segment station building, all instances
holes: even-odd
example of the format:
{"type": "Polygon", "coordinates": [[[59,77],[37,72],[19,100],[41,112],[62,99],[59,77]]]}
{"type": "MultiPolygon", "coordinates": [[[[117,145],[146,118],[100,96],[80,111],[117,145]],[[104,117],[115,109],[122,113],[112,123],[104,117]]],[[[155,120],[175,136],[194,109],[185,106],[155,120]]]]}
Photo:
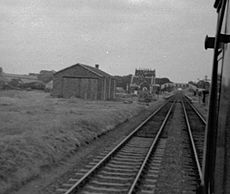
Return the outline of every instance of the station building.
{"type": "Polygon", "coordinates": [[[52,96],[61,97],[65,98],[76,97],[84,99],[95,100],[110,100],[115,98],[115,93],[116,83],[114,77],[107,73],[99,69],[99,65],[95,65],[95,67],[78,63],[66,68],[59,71],[54,74],[52,96]]]}
{"type": "Polygon", "coordinates": [[[156,85],[155,81],[156,77],[156,72],[155,70],[147,69],[137,69],[136,68],[135,73],[131,78],[131,81],[130,86],[132,93],[133,91],[142,90],[144,88],[145,88],[151,92],[152,91],[154,86],[156,85]]]}

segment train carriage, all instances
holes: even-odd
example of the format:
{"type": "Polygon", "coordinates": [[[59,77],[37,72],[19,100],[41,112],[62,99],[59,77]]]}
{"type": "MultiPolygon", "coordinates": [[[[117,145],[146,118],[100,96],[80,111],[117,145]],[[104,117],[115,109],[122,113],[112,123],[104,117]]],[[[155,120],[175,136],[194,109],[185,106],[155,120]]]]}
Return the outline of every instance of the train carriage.
{"type": "Polygon", "coordinates": [[[215,0],[214,6],[217,10],[218,16],[216,34],[216,36],[212,38],[207,37],[205,43],[205,48],[214,48],[213,66],[211,90],[209,105],[208,119],[206,131],[205,148],[203,164],[203,171],[204,179],[201,185],[201,193],[230,194],[230,4],[229,0],[215,0]]]}

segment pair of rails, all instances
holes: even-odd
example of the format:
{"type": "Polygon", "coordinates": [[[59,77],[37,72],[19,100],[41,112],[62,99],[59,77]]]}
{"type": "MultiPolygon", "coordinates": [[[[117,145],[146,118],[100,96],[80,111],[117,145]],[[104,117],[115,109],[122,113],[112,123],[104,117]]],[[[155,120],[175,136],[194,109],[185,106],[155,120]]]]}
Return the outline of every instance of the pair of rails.
{"type": "MultiPolygon", "coordinates": [[[[57,193],[71,194],[78,193],[126,193],[130,194],[139,192],[144,193],[151,193],[154,188],[156,187],[154,177],[154,172],[158,173],[160,168],[159,161],[155,161],[155,166],[149,179],[143,177],[148,176],[149,167],[151,169],[150,165],[153,160],[154,155],[158,148],[160,143],[159,143],[166,125],[172,113],[176,103],[180,102],[182,106],[186,123],[188,137],[192,155],[191,157],[196,170],[197,178],[197,187],[203,179],[201,163],[202,165],[202,148],[200,145],[196,145],[198,141],[194,138],[193,129],[191,129],[189,117],[187,111],[188,108],[193,111],[204,125],[206,124],[204,118],[190,102],[189,98],[180,94],[177,94],[169,97],[163,105],[162,105],[142,122],[136,128],[108,153],[101,157],[97,158],[92,162],[92,166],[78,179],[72,178],[72,182],[68,184],[64,184],[61,188],[57,189],[57,193]],[[152,127],[150,123],[154,122],[158,122],[157,127],[152,127]],[[143,180],[150,180],[149,184],[144,186],[143,180]]],[[[162,160],[162,153],[159,160],[162,160]]],[[[204,131],[202,135],[204,136],[204,131]]]]}

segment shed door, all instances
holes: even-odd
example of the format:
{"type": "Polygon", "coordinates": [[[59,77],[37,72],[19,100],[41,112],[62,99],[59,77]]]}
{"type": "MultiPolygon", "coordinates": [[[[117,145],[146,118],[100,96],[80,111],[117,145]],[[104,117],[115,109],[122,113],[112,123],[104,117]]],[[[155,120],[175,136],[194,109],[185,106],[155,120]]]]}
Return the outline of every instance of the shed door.
{"type": "Polygon", "coordinates": [[[97,98],[98,84],[98,80],[97,79],[85,78],[70,78],[67,77],[63,78],[63,96],[64,98],[77,97],[81,98],[86,99],[96,100],[97,98]]]}
{"type": "Polygon", "coordinates": [[[91,79],[89,82],[88,88],[89,94],[89,99],[94,100],[98,100],[97,96],[98,94],[98,79],[91,79]]]}
{"type": "Polygon", "coordinates": [[[85,78],[83,79],[81,79],[80,88],[80,97],[84,99],[88,99],[88,92],[89,94],[88,89],[88,85],[89,79],[85,78]]]}
{"type": "Polygon", "coordinates": [[[63,97],[65,98],[76,97],[80,97],[80,87],[81,79],[79,78],[63,78],[63,89],[62,87],[63,97]]]}

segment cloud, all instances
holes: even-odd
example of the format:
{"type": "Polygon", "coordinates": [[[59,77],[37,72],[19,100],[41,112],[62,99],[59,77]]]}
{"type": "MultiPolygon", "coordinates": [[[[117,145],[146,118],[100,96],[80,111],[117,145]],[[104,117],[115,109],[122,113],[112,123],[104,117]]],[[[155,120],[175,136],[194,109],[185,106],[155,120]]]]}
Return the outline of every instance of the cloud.
{"type": "Polygon", "coordinates": [[[147,0],[55,0],[0,0],[0,52],[5,54],[0,58],[0,62],[10,72],[26,72],[37,71],[48,67],[42,64],[50,64],[51,69],[58,69],[72,64],[78,62],[84,62],[89,64],[100,63],[101,67],[113,74],[128,74],[141,65],[155,68],[164,75],[173,74],[172,67],[184,64],[188,65],[192,63],[186,59],[196,57],[197,61],[204,60],[201,55],[203,40],[203,33],[207,33],[215,28],[208,27],[212,24],[211,12],[207,8],[207,1],[161,0],[157,1],[147,0]]]}

